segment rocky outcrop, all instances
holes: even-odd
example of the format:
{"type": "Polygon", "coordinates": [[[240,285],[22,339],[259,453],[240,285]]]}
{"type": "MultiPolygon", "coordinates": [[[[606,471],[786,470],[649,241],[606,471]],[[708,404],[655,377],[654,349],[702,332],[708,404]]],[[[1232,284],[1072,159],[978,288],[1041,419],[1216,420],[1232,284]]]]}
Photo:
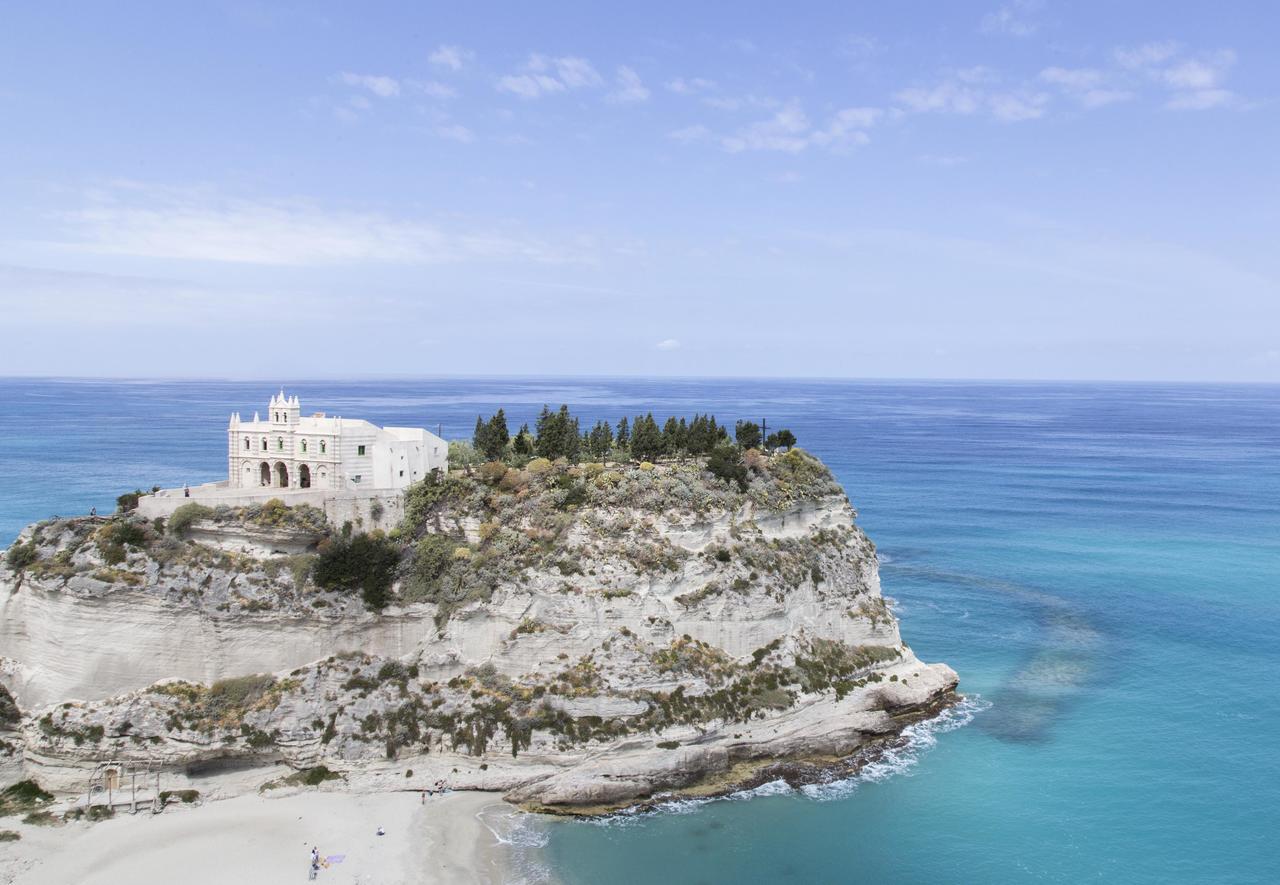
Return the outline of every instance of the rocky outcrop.
{"type": "Polygon", "coordinates": [[[334,769],[355,785],[381,786],[395,767],[406,787],[444,777],[457,785],[507,789],[513,801],[551,809],[628,803],[781,757],[846,756],[948,701],[957,682],[950,668],[916,661],[881,595],[875,553],[842,492],[815,458],[796,452],[755,461],[750,488],[741,492],[689,464],[612,468],[539,464],[454,477],[410,494],[395,540],[405,552],[388,608],[372,613],[351,592],[314,586],[311,568],[330,542],[294,525],[260,525],[257,513],[191,521],[177,537],[144,520],[58,520],[28,529],[0,572],[0,677],[23,711],[20,745],[24,769],[53,788],[79,789],[87,771],[104,758],[130,759],[164,771],[176,783],[236,791],[279,775],[273,767],[334,769]]]}

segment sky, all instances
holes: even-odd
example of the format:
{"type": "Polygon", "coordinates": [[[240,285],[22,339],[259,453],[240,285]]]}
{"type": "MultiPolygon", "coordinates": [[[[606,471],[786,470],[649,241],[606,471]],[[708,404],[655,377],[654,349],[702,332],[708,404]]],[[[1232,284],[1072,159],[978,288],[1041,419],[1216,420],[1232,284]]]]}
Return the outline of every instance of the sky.
{"type": "Polygon", "coordinates": [[[991,0],[985,2],[601,3],[46,3],[8,5],[0,45],[0,375],[289,377],[480,374],[1280,381],[1280,132],[1277,127],[1280,9],[1270,2],[991,0]]]}

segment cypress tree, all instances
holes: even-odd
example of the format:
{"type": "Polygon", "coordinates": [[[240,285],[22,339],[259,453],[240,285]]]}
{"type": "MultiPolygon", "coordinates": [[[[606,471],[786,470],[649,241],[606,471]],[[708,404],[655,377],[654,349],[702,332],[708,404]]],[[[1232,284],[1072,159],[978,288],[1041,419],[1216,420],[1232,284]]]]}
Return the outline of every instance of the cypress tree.
{"type": "Polygon", "coordinates": [[[529,457],[533,455],[535,451],[534,444],[534,438],[530,432],[528,424],[524,423],[521,427],[513,441],[513,451],[515,455],[522,457],[529,457]]]}
{"type": "Polygon", "coordinates": [[[473,437],[473,448],[483,456],[488,449],[489,431],[489,426],[483,421],[482,417],[478,415],[476,421],[473,437]]]}
{"type": "Polygon", "coordinates": [[[563,447],[560,434],[560,427],[556,416],[545,404],[536,422],[537,435],[535,442],[535,451],[537,455],[552,460],[559,456],[563,447]]]}
{"type": "Polygon", "coordinates": [[[651,412],[643,417],[637,416],[632,425],[631,454],[635,460],[644,461],[652,461],[657,459],[663,454],[664,446],[663,436],[651,412]]]}
{"type": "Polygon", "coordinates": [[[488,441],[491,455],[489,460],[498,460],[502,458],[510,439],[507,423],[503,409],[499,408],[496,413],[490,420],[488,441]]]}
{"type": "Polygon", "coordinates": [[[617,446],[621,449],[628,449],[630,444],[630,431],[627,417],[623,416],[620,420],[618,425],[616,437],[617,446]]]}

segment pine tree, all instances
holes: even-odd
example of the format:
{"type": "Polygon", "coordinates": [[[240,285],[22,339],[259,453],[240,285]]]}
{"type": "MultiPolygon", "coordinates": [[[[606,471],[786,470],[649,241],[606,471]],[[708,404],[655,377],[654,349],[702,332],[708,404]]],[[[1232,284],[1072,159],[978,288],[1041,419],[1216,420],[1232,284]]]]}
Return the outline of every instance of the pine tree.
{"type": "Polygon", "coordinates": [[[735,437],[738,444],[742,449],[760,448],[761,442],[761,430],[759,425],[753,422],[739,420],[735,426],[735,437]]]}
{"type": "Polygon", "coordinates": [[[765,441],[765,447],[770,450],[781,448],[789,449],[795,446],[796,442],[796,436],[788,429],[784,428],[774,433],[771,433],[765,441]]]}
{"type": "Polygon", "coordinates": [[[535,453],[534,442],[534,438],[530,432],[528,424],[524,423],[513,440],[512,448],[515,455],[521,457],[530,457],[535,453]]]}
{"type": "Polygon", "coordinates": [[[607,458],[613,443],[613,433],[610,424],[606,421],[598,421],[588,435],[588,447],[592,456],[603,461],[607,458]]]}
{"type": "Polygon", "coordinates": [[[558,416],[563,428],[564,450],[562,455],[572,463],[577,463],[580,457],[582,436],[578,419],[570,415],[567,405],[562,405],[558,416]]]}
{"type": "Polygon", "coordinates": [[[683,447],[679,425],[676,417],[672,416],[665,421],[662,431],[663,452],[670,457],[676,457],[680,455],[683,447]]]}
{"type": "Polygon", "coordinates": [[[630,431],[627,417],[623,416],[620,420],[617,428],[616,441],[618,448],[625,450],[629,448],[630,444],[630,431]]]}
{"type": "Polygon", "coordinates": [[[473,448],[482,455],[488,450],[489,430],[489,426],[483,421],[482,417],[478,415],[476,421],[475,429],[473,435],[473,448]]]}
{"type": "Polygon", "coordinates": [[[499,408],[495,414],[490,420],[488,440],[490,460],[499,460],[505,455],[505,451],[510,439],[507,423],[503,409],[499,408]]]}
{"type": "Polygon", "coordinates": [[[663,454],[664,444],[662,434],[651,413],[642,417],[638,416],[632,424],[631,453],[633,459],[641,461],[655,461],[663,454]]]}
{"type": "Polygon", "coordinates": [[[545,404],[536,422],[537,435],[535,442],[535,452],[540,456],[553,461],[559,456],[563,448],[558,416],[550,411],[545,404]]]}

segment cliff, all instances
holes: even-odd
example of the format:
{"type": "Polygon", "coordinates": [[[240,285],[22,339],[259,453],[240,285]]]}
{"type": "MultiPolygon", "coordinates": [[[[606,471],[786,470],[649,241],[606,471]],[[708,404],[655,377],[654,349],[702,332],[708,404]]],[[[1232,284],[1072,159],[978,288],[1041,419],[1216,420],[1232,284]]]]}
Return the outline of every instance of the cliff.
{"type": "Polygon", "coordinates": [[[634,802],[664,791],[739,780],[776,759],[847,757],[950,701],[957,679],[948,666],[917,661],[881,596],[875,552],[841,489],[818,459],[797,449],[770,457],[749,451],[743,484],[716,478],[701,461],[635,466],[533,462],[520,469],[494,464],[416,485],[405,500],[405,518],[390,536],[360,535],[360,526],[328,527],[315,513],[273,505],[173,515],[168,526],[130,516],[49,521],[26,529],[0,570],[0,677],[22,713],[11,716],[10,767],[56,790],[83,790],[88,771],[105,759],[132,760],[164,772],[169,783],[206,792],[237,793],[301,770],[336,771],[355,789],[420,788],[444,777],[455,786],[506,790],[511,800],[542,808],[596,808],[634,802]],[[385,570],[389,588],[370,587],[385,570]]]}

